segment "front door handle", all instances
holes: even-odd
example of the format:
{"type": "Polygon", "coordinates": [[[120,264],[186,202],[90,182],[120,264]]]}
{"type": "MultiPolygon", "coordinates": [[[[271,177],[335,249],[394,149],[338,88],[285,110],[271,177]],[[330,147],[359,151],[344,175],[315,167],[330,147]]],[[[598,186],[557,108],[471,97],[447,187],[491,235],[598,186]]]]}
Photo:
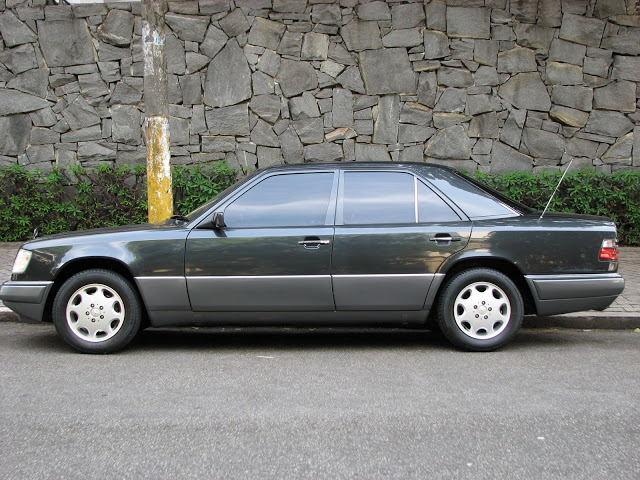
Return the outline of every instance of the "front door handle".
{"type": "Polygon", "coordinates": [[[452,236],[449,234],[437,234],[434,236],[429,238],[429,241],[438,242],[454,242],[461,241],[461,237],[456,236],[452,236]]]}
{"type": "Polygon", "coordinates": [[[298,244],[303,246],[306,249],[319,249],[320,245],[328,245],[331,243],[329,239],[322,240],[317,237],[306,237],[304,240],[298,241],[298,244]]]}

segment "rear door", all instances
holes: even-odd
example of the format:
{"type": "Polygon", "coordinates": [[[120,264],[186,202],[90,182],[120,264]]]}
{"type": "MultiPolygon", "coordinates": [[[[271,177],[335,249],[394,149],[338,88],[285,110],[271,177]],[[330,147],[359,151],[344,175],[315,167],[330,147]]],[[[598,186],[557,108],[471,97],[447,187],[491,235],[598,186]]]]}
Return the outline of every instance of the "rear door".
{"type": "Polygon", "coordinates": [[[337,193],[337,171],[332,170],[277,172],[260,179],[228,203],[220,206],[217,210],[224,212],[225,228],[192,230],[187,241],[185,265],[189,295],[193,311],[305,311],[334,309],[330,270],[334,228],[335,200],[337,193]]]}
{"type": "Polygon", "coordinates": [[[471,224],[459,211],[450,206],[432,189],[410,171],[394,170],[369,170],[356,169],[342,171],[338,196],[333,254],[332,273],[336,310],[421,310],[435,273],[446,258],[465,246],[470,236],[471,224]]]}

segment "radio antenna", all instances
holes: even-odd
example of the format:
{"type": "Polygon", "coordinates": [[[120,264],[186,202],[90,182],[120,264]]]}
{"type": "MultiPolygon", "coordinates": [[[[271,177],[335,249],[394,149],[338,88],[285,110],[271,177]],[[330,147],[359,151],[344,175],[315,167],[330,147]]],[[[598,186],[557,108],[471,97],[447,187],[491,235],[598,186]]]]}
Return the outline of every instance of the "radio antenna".
{"type": "Polygon", "coordinates": [[[564,172],[554,190],[545,208],[539,218],[537,222],[539,223],[542,219],[549,207],[558,189],[566,175],[570,167],[573,160],[572,158],[568,163],[567,167],[564,172]]]}

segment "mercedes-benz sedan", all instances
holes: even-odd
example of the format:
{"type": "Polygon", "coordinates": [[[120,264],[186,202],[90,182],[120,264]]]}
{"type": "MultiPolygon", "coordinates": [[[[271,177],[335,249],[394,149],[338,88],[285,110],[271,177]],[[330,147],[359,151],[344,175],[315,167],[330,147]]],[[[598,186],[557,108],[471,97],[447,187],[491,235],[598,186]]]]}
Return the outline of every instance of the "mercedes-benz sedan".
{"type": "Polygon", "coordinates": [[[184,217],[176,216],[162,224],[120,227],[53,235],[26,242],[18,253],[11,278],[0,290],[0,300],[23,317],[53,322],[60,337],[79,352],[110,353],[126,347],[142,327],[286,325],[305,326],[437,326],[454,345],[468,350],[489,351],[506,344],[517,332],[525,314],[546,315],[608,307],[624,289],[624,279],[619,275],[615,224],[605,217],[535,212],[450,169],[428,164],[366,163],[282,165],[257,172],[184,217]]]}

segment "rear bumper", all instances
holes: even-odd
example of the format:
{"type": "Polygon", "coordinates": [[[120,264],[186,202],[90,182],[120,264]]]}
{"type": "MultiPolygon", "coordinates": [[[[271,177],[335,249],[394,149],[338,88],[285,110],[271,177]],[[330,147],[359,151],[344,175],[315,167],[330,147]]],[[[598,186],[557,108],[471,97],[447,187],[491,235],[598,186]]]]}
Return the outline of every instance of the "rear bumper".
{"type": "Polygon", "coordinates": [[[49,292],[53,284],[51,281],[33,282],[7,281],[0,288],[0,300],[9,308],[21,316],[33,320],[42,320],[45,303],[49,292]]]}
{"type": "Polygon", "coordinates": [[[545,275],[529,275],[525,277],[533,295],[538,315],[548,315],[593,310],[603,310],[611,304],[624,289],[625,282],[622,276],[616,272],[609,274],[545,275]]]}

